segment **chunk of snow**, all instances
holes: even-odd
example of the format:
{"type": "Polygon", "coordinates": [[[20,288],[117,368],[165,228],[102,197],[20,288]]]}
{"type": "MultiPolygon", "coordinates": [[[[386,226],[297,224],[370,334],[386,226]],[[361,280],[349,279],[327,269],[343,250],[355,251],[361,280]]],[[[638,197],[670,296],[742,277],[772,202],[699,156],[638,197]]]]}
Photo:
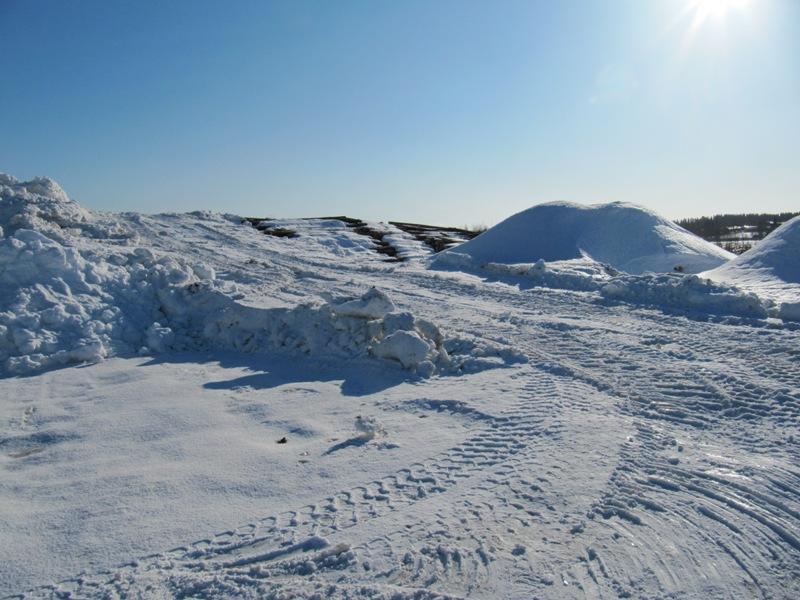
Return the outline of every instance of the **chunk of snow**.
{"type": "Polygon", "coordinates": [[[779,305],[778,314],[780,319],[793,321],[800,321],[800,302],[784,302],[779,305]]]}
{"type": "Polygon", "coordinates": [[[398,330],[381,340],[372,347],[372,354],[378,357],[392,359],[398,361],[406,368],[410,368],[414,367],[425,360],[431,350],[431,345],[421,338],[417,332],[411,331],[398,330]]]}
{"type": "Polygon", "coordinates": [[[364,416],[358,415],[355,420],[355,428],[358,433],[358,438],[365,441],[369,441],[375,438],[376,436],[385,434],[385,430],[382,424],[373,416],[364,416]]]}
{"type": "Polygon", "coordinates": [[[375,288],[371,288],[365,295],[360,298],[351,300],[338,304],[331,305],[331,310],[335,315],[369,319],[378,319],[394,310],[394,305],[386,294],[375,288]]]}
{"type": "Polygon", "coordinates": [[[201,280],[211,280],[215,279],[216,275],[215,271],[213,267],[204,263],[199,263],[192,266],[193,271],[197,278],[201,280]]]}
{"type": "Polygon", "coordinates": [[[401,312],[399,313],[388,313],[383,319],[383,324],[382,328],[385,335],[389,335],[397,331],[413,331],[415,324],[415,318],[411,313],[405,312],[401,312]]]}
{"type": "Polygon", "coordinates": [[[164,352],[171,347],[175,340],[175,333],[168,327],[164,327],[156,322],[147,329],[145,337],[147,345],[152,351],[157,353],[164,352]]]}

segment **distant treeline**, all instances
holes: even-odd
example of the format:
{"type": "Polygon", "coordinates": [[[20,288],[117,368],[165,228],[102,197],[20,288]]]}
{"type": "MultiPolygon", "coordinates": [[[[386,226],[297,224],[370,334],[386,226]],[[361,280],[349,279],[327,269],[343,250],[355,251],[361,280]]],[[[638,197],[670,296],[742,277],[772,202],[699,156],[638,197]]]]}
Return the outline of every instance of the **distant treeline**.
{"type": "Polygon", "coordinates": [[[709,217],[690,218],[676,221],[679,225],[701,237],[717,244],[735,253],[740,253],[750,248],[753,241],[761,240],[786,221],[800,214],[800,212],[785,212],[777,213],[722,214],[709,217]],[[737,236],[741,233],[748,235],[737,236]]]}
{"type": "Polygon", "coordinates": [[[782,213],[760,213],[738,214],[725,214],[708,217],[690,218],[677,221],[679,225],[705,239],[716,241],[735,230],[745,228],[751,229],[755,232],[754,239],[760,239],[766,236],[783,223],[800,214],[800,212],[786,212],[782,213]]]}

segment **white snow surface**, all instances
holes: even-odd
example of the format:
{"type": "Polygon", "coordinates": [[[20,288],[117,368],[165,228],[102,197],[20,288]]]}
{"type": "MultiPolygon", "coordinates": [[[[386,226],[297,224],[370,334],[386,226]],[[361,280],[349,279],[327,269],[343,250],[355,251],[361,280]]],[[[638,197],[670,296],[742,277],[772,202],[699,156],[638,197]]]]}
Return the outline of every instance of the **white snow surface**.
{"type": "Polygon", "coordinates": [[[234,216],[200,212],[178,215],[98,214],[80,207],[49,179],[21,182],[0,177],[0,354],[0,597],[47,598],[561,598],[800,598],[800,374],[797,367],[800,328],[788,319],[794,305],[770,300],[757,285],[747,291],[689,273],[628,273],[596,257],[475,263],[468,254],[449,253],[450,263],[431,269],[424,249],[402,231],[389,242],[410,249],[406,262],[387,262],[371,240],[334,219],[269,221],[298,233],[296,239],[267,236],[234,216]]]}
{"type": "Polygon", "coordinates": [[[452,371],[475,368],[486,362],[485,356],[448,354],[436,325],[422,321],[418,327],[412,314],[399,326],[396,317],[388,326],[383,319],[396,308],[387,294],[373,288],[359,297],[303,303],[290,307],[247,306],[232,288],[216,280],[216,269],[201,261],[188,261],[182,255],[163,253],[157,257],[150,249],[139,247],[136,235],[124,222],[111,222],[93,215],[69,199],[59,186],[47,178],[21,183],[4,175],[0,196],[0,224],[5,232],[0,244],[0,372],[23,373],[71,363],[96,362],[108,356],[155,353],[211,347],[250,352],[279,349],[308,354],[332,354],[354,358],[371,355],[394,360],[406,368],[430,375],[438,369],[452,371]],[[108,244],[109,231],[117,234],[113,244],[108,244]]]}
{"type": "MultiPolygon", "coordinates": [[[[565,203],[551,203],[539,205],[515,215],[470,241],[432,257],[428,263],[435,270],[472,272],[490,280],[514,282],[523,287],[530,286],[597,293],[605,299],[715,315],[732,315],[755,318],[777,317],[787,321],[797,321],[800,313],[795,303],[776,301],[774,279],[756,278],[748,286],[746,279],[713,275],[725,272],[733,255],[643,208],[621,203],[587,206],[565,203]],[[696,275],[701,271],[720,264],[718,269],[696,275]]],[[[780,268],[788,272],[798,253],[789,250],[780,268]]],[[[781,290],[797,289],[796,284],[780,283],[781,290]]],[[[791,248],[791,242],[780,247],[791,248]]]]}
{"type": "Polygon", "coordinates": [[[563,202],[553,202],[534,206],[508,218],[472,240],[458,247],[456,252],[470,256],[472,260],[481,263],[534,263],[540,259],[547,262],[566,261],[586,257],[631,274],[671,272],[677,267],[686,273],[696,273],[716,267],[733,257],[730,253],[700,238],[649,210],[638,206],[619,202],[589,206],[563,202]]]}
{"type": "Polygon", "coordinates": [[[786,307],[782,309],[785,314],[797,314],[792,306],[800,303],[800,217],[796,217],[782,225],[752,248],[728,262],[702,275],[714,280],[738,286],[771,298],[777,302],[785,303],[786,307]]]}

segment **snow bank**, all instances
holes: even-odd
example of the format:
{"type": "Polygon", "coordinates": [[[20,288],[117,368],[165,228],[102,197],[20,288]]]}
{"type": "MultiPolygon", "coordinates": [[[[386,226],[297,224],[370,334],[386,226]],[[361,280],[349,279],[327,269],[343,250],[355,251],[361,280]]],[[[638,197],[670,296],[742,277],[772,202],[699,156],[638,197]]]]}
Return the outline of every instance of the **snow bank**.
{"type": "Polygon", "coordinates": [[[156,351],[164,350],[170,340],[170,333],[157,324],[165,318],[160,309],[160,295],[164,290],[197,279],[197,274],[187,265],[170,258],[156,259],[148,250],[141,249],[104,256],[66,246],[38,231],[18,228],[13,235],[0,240],[0,372],[21,373],[76,362],[98,361],[109,355],[131,353],[148,344],[156,351]]]}
{"type": "Polygon", "coordinates": [[[450,268],[468,271],[479,271],[493,276],[522,278],[534,286],[577,291],[596,292],[604,298],[632,303],[674,308],[710,314],[762,318],[768,316],[779,316],[787,321],[799,312],[796,306],[787,304],[781,315],[776,314],[777,309],[770,300],[730,285],[717,283],[699,276],[675,273],[631,275],[617,272],[613,267],[585,258],[550,263],[540,260],[532,264],[516,264],[486,263],[477,267],[469,255],[448,251],[437,256],[431,264],[433,268],[446,269],[450,268]]]}
{"type": "Polygon", "coordinates": [[[695,275],[685,275],[669,274],[651,275],[621,275],[611,280],[600,288],[600,293],[604,298],[642,304],[647,304],[713,314],[742,316],[756,318],[765,318],[770,314],[771,303],[763,300],[753,293],[748,293],[734,287],[713,282],[695,275]]]}
{"type": "Polygon", "coordinates": [[[388,359],[425,377],[437,372],[453,373],[504,364],[516,356],[509,350],[483,342],[447,341],[436,326],[409,313],[396,312],[394,303],[383,292],[372,288],[360,297],[335,299],[327,303],[299,305],[291,308],[266,308],[247,306],[236,300],[229,285],[216,280],[213,267],[168,256],[158,257],[147,248],[133,248],[101,239],[113,234],[126,235],[125,229],[112,221],[99,219],[68,198],[58,185],[46,178],[24,183],[2,175],[0,189],[0,373],[24,373],[71,363],[100,361],[106,356],[154,353],[188,349],[223,348],[246,352],[281,351],[348,358],[369,357],[388,359]],[[469,346],[462,354],[450,350],[469,346]]]}
{"type": "Polygon", "coordinates": [[[485,273],[501,277],[520,277],[529,281],[531,285],[559,289],[583,291],[595,291],[618,272],[608,265],[604,265],[588,258],[550,262],[540,259],[534,263],[507,264],[492,262],[477,264],[469,255],[454,251],[446,251],[435,256],[431,263],[432,268],[448,270],[453,269],[469,271],[479,270],[485,273]]]}
{"type": "MultiPolygon", "coordinates": [[[[618,270],[633,274],[648,272],[671,272],[676,269],[686,273],[696,273],[716,267],[730,259],[733,255],[683,229],[675,224],[644,208],[624,203],[616,203],[588,206],[559,202],[538,205],[512,216],[470,241],[458,246],[455,252],[467,255],[477,264],[500,263],[504,264],[564,261],[587,257],[618,270]]],[[[454,251],[444,251],[444,255],[454,251]]]]}
{"type": "Polygon", "coordinates": [[[800,217],[795,217],[781,226],[751,249],[723,265],[702,274],[716,281],[735,285],[752,291],[787,305],[780,311],[787,316],[797,315],[797,309],[792,307],[800,302],[800,217]]]}
{"type": "Polygon", "coordinates": [[[473,341],[446,339],[434,324],[406,312],[391,312],[395,304],[382,292],[373,287],[360,297],[319,304],[304,304],[289,308],[262,308],[243,305],[218,289],[212,281],[161,290],[161,307],[175,336],[174,347],[182,349],[212,347],[247,352],[280,351],[350,359],[372,357],[388,359],[424,377],[439,373],[456,373],[501,365],[518,360],[519,356],[509,349],[483,341],[473,341]]]}

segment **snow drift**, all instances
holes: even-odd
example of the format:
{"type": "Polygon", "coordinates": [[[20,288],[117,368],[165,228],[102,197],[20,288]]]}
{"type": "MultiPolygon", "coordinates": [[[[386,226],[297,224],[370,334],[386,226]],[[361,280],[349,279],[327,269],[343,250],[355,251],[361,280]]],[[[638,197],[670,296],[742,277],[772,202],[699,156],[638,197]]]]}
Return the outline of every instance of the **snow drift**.
{"type": "Polygon", "coordinates": [[[795,307],[800,307],[800,217],[795,217],[781,226],[751,249],[718,268],[709,271],[703,274],[713,280],[732,284],[762,294],[786,305],[782,308],[782,312],[800,317],[800,311],[795,307]]]}
{"type": "Polygon", "coordinates": [[[753,293],[749,293],[728,285],[722,284],[694,275],[660,274],[628,275],[624,274],[614,278],[600,287],[599,292],[603,298],[676,309],[722,315],[732,315],[753,318],[765,318],[770,315],[771,303],[763,300],[753,293]]]}
{"type": "Polygon", "coordinates": [[[280,308],[251,307],[240,302],[231,285],[217,280],[213,267],[181,257],[157,256],[147,248],[131,247],[137,240],[121,223],[99,218],[72,201],[52,179],[38,179],[25,183],[4,175],[0,179],[0,373],[24,373],[75,362],[96,362],[108,356],[213,348],[251,352],[282,351],[349,358],[369,357],[388,359],[425,377],[437,372],[453,373],[500,365],[515,358],[512,351],[480,340],[446,339],[435,325],[406,312],[397,312],[391,299],[375,288],[361,296],[280,308]]]}
{"type": "MultiPolygon", "coordinates": [[[[532,286],[545,288],[598,293],[600,297],[608,300],[709,314],[755,318],[778,316],[786,320],[800,320],[800,311],[792,312],[789,306],[778,315],[770,300],[761,298],[756,294],[722,282],[716,282],[693,274],[689,275],[678,273],[648,273],[636,275],[618,272],[611,267],[586,258],[548,263],[541,259],[533,264],[517,264],[485,263],[479,270],[490,276],[504,278],[519,278],[532,286]]],[[[467,255],[450,253],[437,258],[433,264],[434,268],[473,270],[474,266],[467,255]]]]}
{"type": "Polygon", "coordinates": [[[633,274],[648,272],[671,272],[676,269],[686,273],[696,273],[714,268],[729,260],[733,255],[689,232],[649,210],[631,204],[615,203],[587,206],[569,203],[557,202],[538,205],[514,215],[472,240],[441,254],[456,253],[466,255],[475,263],[502,263],[507,264],[564,261],[587,257],[621,271],[633,274]]]}

